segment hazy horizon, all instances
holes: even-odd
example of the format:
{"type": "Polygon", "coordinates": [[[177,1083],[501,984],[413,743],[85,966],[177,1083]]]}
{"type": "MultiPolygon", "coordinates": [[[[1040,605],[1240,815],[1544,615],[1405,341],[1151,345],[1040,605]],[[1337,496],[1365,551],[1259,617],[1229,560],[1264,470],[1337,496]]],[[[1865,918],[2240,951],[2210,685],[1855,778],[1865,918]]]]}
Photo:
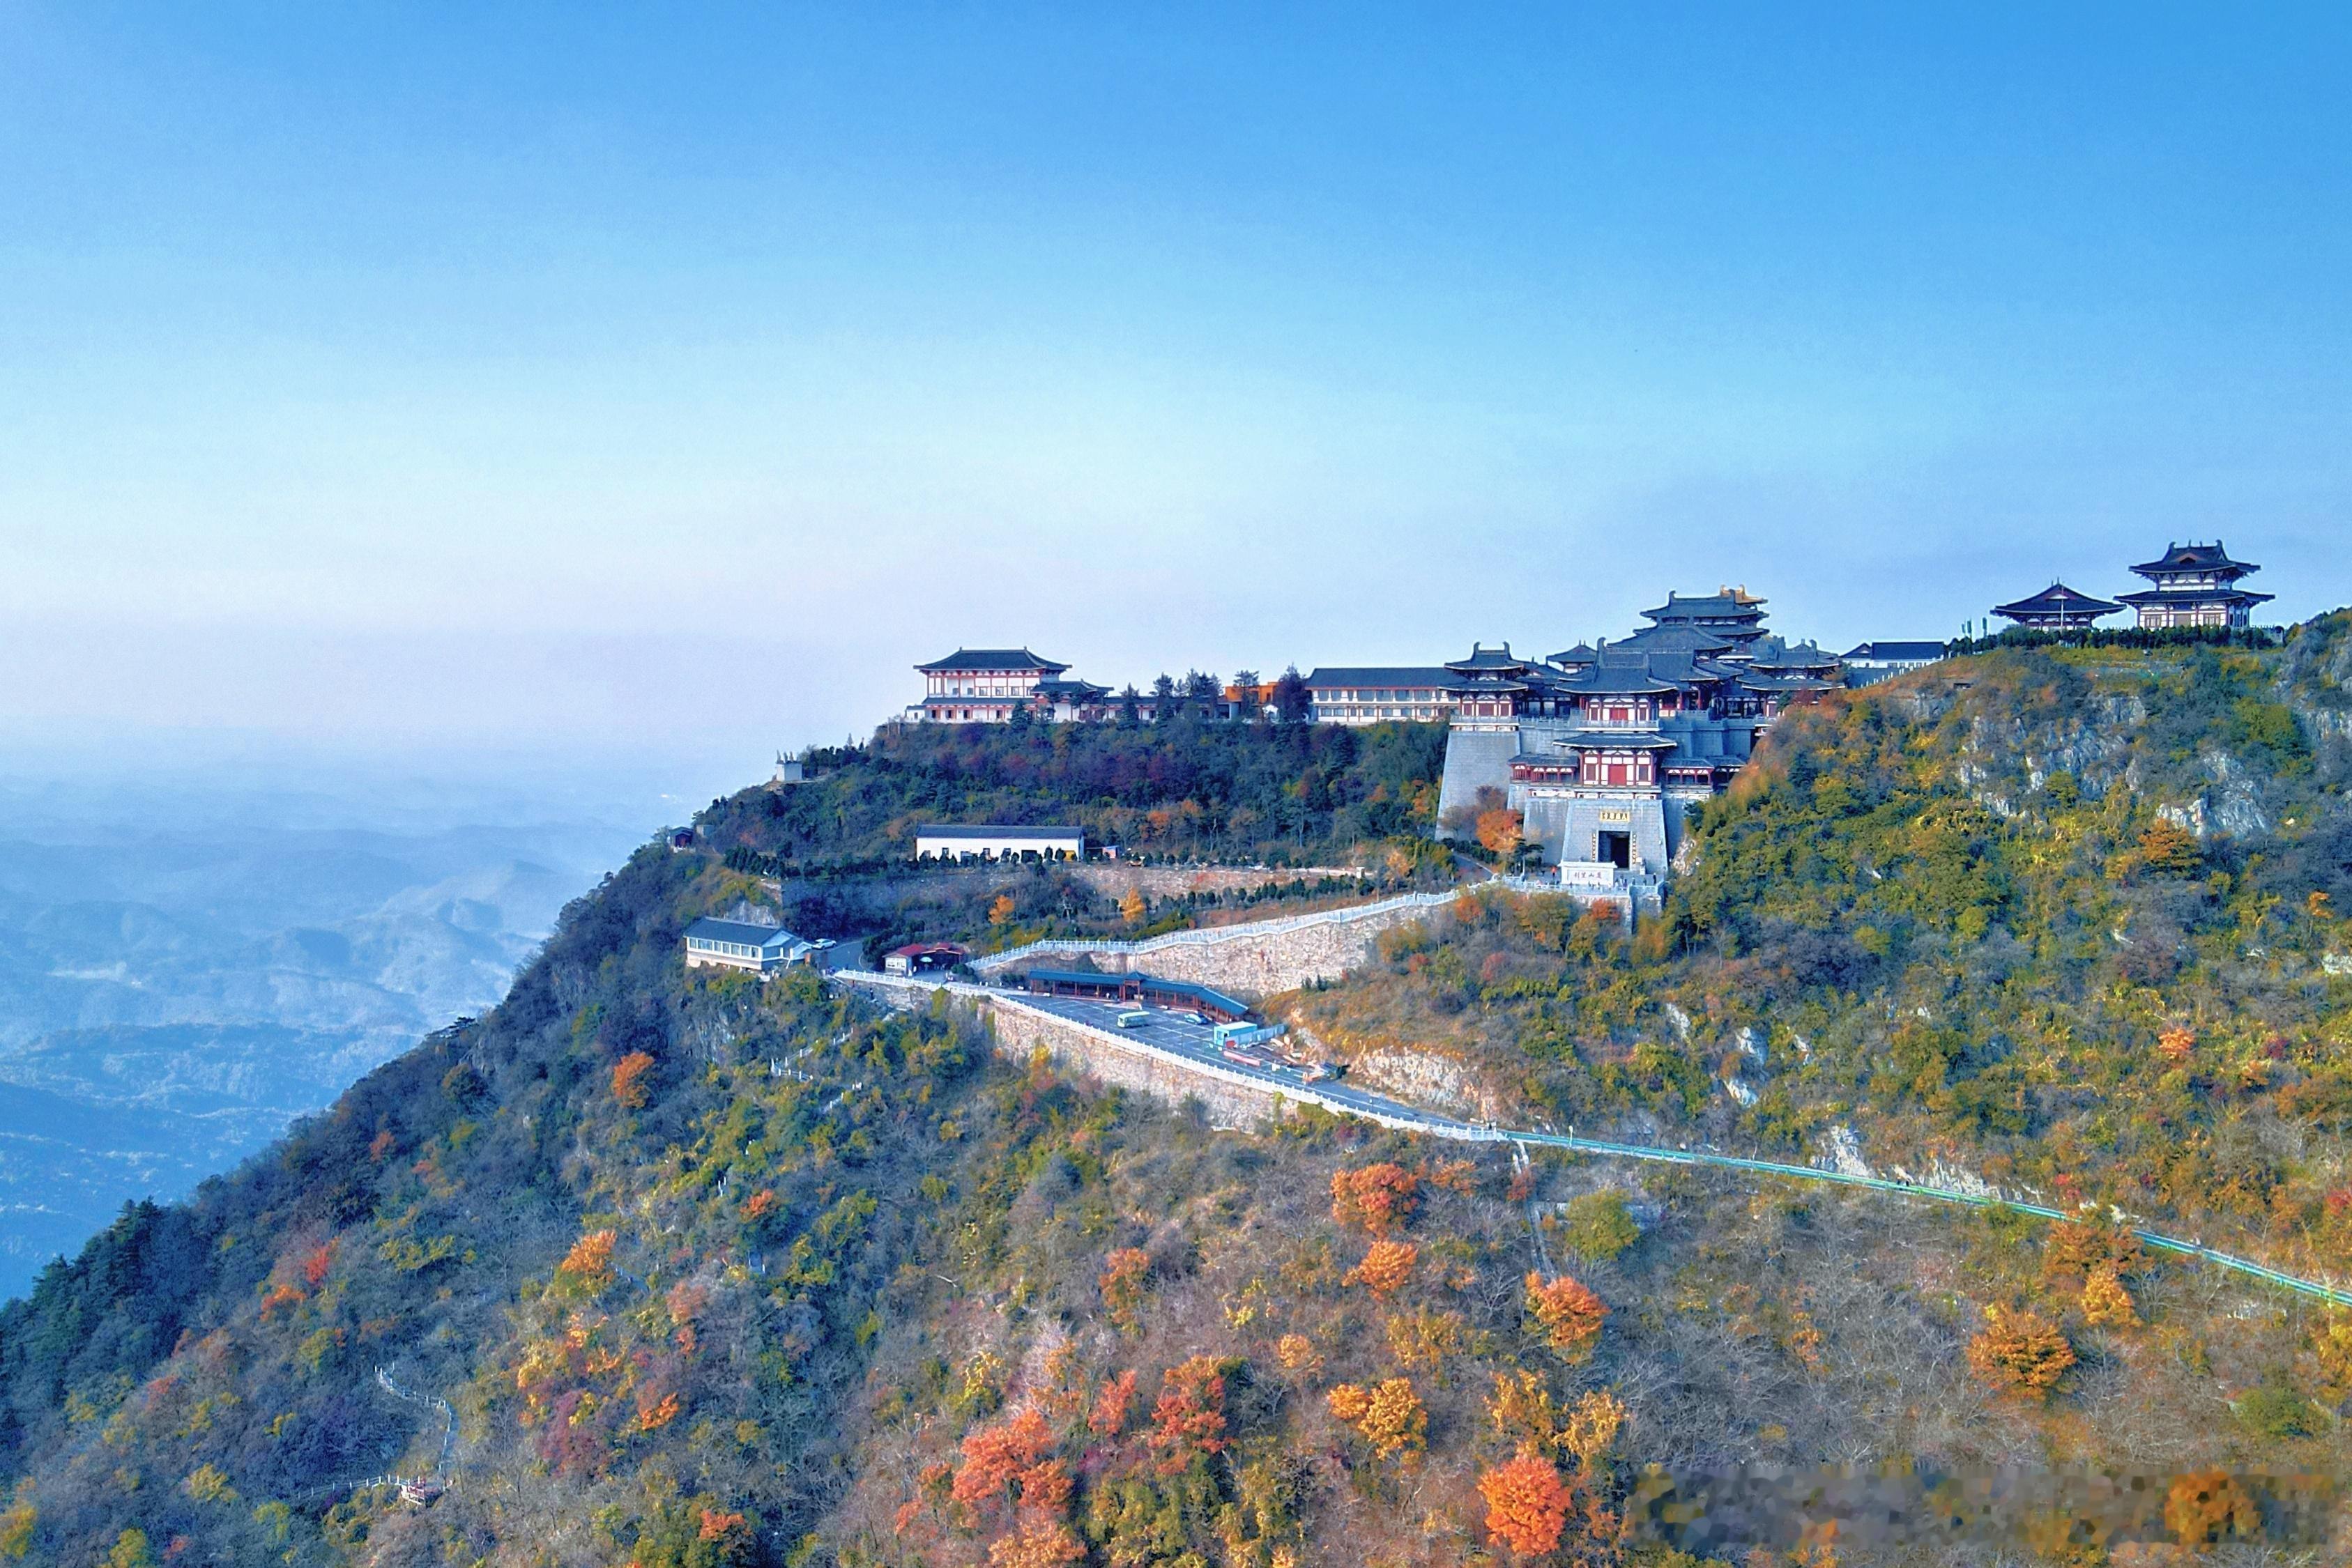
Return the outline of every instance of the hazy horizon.
{"type": "Polygon", "coordinates": [[[1741,582],[1771,599],[1775,627],[1827,643],[1944,635],[2055,578],[2108,595],[2168,539],[2225,538],[2290,621],[2352,600],[2342,536],[2352,484],[2352,357],[2342,280],[2352,255],[2352,20],[2321,10],[2209,18],[2039,11],[1423,15],[1398,9],[1083,17],[1060,10],[674,13],[661,23],[527,4],[487,13],[47,5],[0,15],[0,168],[13,196],[0,246],[0,416],[15,438],[0,482],[0,738],[245,734],[275,747],[612,755],[747,781],[776,748],[862,734],[919,692],[910,665],[961,645],[1028,644],[1112,685],[1169,671],[1442,659],[1481,639],[1545,649],[1624,629],[1666,591],[1741,582]]]}

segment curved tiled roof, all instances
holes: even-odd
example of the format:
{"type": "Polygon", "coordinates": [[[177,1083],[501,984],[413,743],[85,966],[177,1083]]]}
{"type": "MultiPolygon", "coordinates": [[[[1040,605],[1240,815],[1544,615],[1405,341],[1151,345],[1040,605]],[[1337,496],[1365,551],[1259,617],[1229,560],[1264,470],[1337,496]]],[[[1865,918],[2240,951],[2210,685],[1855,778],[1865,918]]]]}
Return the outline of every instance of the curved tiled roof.
{"type": "Polygon", "coordinates": [[[2130,567],[2134,574],[2153,577],[2172,573],[2217,573],[2228,576],[2242,575],[2262,570],[2253,563],[2231,560],[2222,542],[2218,538],[2211,543],[2168,543],[2165,554],[2154,561],[2130,567]]]}
{"type": "Polygon", "coordinates": [[[2062,582],[2053,582],[2051,586],[2030,597],[1994,607],[1991,613],[2014,620],[2063,616],[2095,618],[2118,612],[2123,605],[2076,591],[2062,582]]]}
{"type": "Polygon", "coordinates": [[[919,674],[1039,670],[1051,674],[1066,671],[1069,665],[1043,658],[1025,649],[960,649],[951,655],[915,667],[919,674]]]}

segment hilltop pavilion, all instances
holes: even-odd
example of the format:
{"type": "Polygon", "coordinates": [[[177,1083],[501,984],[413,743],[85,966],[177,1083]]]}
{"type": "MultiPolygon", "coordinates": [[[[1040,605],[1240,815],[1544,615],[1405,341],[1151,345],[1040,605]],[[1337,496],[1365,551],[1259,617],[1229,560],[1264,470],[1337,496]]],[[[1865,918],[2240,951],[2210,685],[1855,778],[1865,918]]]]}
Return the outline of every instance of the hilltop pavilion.
{"type": "Polygon", "coordinates": [[[2210,627],[2243,628],[2249,625],[2252,607],[2274,597],[2238,587],[2241,579],[2262,569],[2256,565],[2230,559],[2221,539],[2210,543],[2168,544],[2166,552],[2156,560],[2134,566],[2129,570],[2152,582],[2152,589],[2121,596],[2123,603],[2137,611],[2140,628],[2210,627]]]}

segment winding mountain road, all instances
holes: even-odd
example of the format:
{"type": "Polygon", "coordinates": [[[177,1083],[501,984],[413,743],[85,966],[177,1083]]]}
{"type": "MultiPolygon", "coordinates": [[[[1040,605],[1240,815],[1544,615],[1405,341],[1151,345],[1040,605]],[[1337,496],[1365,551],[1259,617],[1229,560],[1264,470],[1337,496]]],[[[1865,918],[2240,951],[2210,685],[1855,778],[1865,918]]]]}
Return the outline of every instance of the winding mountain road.
{"type": "MultiPolygon", "coordinates": [[[[1555,1148],[1587,1155],[1719,1169],[1853,1186],[1941,1203],[1979,1208],[2000,1207],[2054,1221],[2075,1218],[2066,1210],[1952,1188],[1825,1167],[1728,1155],[1708,1149],[1668,1148],[1465,1121],[1430,1112],[1391,1098],[1329,1082],[1307,1083],[1297,1068],[1246,1066],[1221,1057],[1207,1030],[1166,1009],[1147,1009],[1150,1021],[1141,1029],[1117,1029],[1115,1016],[1138,1009],[1076,999],[1040,997],[964,982],[840,969],[834,979],[900,993],[940,990],[997,1006],[1026,1009],[1079,1026],[1121,1050],[1149,1052],[1169,1064],[1208,1080],[1273,1087],[1291,1100],[1403,1130],[1451,1140],[1555,1148]]],[[[2337,1306],[2352,1307],[2352,1292],[2326,1281],[2300,1277],[2191,1239],[2137,1228],[2131,1234],[2152,1250],[2196,1260],[2337,1306]]]]}

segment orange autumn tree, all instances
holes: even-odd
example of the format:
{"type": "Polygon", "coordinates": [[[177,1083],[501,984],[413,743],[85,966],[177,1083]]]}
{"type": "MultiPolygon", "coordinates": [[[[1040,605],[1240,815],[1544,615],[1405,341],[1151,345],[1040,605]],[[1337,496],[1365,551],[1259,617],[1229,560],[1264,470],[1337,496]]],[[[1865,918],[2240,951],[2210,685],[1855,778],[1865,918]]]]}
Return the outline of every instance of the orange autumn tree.
{"type": "Polygon", "coordinates": [[[644,1081],[656,1064],[653,1056],[642,1051],[633,1051],[619,1059],[611,1071],[612,1091],[616,1103],[627,1109],[641,1109],[648,1103],[649,1092],[644,1081]]]}
{"type": "Polygon", "coordinates": [[[1490,852],[1500,856],[1508,856],[1519,848],[1523,828],[1520,812],[1503,808],[1479,813],[1475,821],[1475,831],[1478,843],[1490,852]]]}
{"type": "Polygon", "coordinates": [[[2137,859],[2144,867],[2159,874],[2180,877],[2193,876],[2203,867],[2203,854],[2197,837],[2189,830],[2168,819],[2158,819],[2144,831],[2137,842],[2137,859]]]}
{"type": "Polygon", "coordinates": [[[2227,1470],[2214,1470],[2179,1474],[2168,1488],[2164,1509],[2165,1523],[2182,1545],[2198,1548],[2231,1535],[2252,1537],[2261,1532],[2261,1508],[2227,1470]]]}
{"type": "Polygon", "coordinates": [[[599,1291],[614,1278],[612,1257],[617,1235],[613,1229],[600,1229],[584,1234],[573,1246],[558,1266],[557,1271],[560,1281],[576,1290],[590,1292],[599,1291]]]}
{"type": "Polygon", "coordinates": [[[1413,1244],[1384,1239],[1373,1242],[1360,1263],[1342,1277],[1345,1284],[1363,1284],[1376,1299],[1385,1301],[1409,1280],[1417,1261],[1418,1249],[1413,1244]]]}
{"type": "Polygon", "coordinates": [[[1559,1545],[1570,1507],[1570,1493],[1557,1468],[1533,1450],[1523,1448],[1517,1457],[1484,1473],[1477,1486],[1488,1507],[1486,1525],[1492,1538],[1519,1555],[1537,1556],[1554,1551],[1559,1545]]]}
{"type": "Polygon", "coordinates": [[[2127,1228],[2100,1225],[2083,1220],[2066,1220],[2052,1224],[2043,1246],[2042,1272],[2047,1281],[2067,1282],[2082,1281],[2102,1267],[2120,1276],[2136,1272],[2145,1266],[2146,1257],[2138,1239],[2127,1228]]]}
{"type": "Polygon", "coordinates": [[[1196,1456],[1214,1455],[1225,1447],[1223,1363],[1213,1356],[1198,1355],[1167,1370],[1151,1416],[1150,1446],[1164,1455],[1155,1469],[1161,1477],[1182,1473],[1196,1456]]]}
{"type": "Polygon", "coordinates": [[[1524,1279],[1528,1311],[1536,1321],[1551,1348],[1573,1364],[1590,1357],[1596,1344],[1608,1310],[1596,1295],[1578,1281],[1565,1274],[1547,1282],[1539,1273],[1530,1271],[1524,1279]]]}
{"type": "Polygon", "coordinates": [[[1418,1205],[1419,1177],[1393,1162],[1382,1162],[1354,1169],[1334,1172],[1331,1184],[1333,1220],[1339,1225],[1359,1227],[1376,1236],[1386,1236],[1408,1221],[1418,1205]]]}
{"type": "Polygon", "coordinates": [[[962,1465],[955,1472],[950,1496],[965,1507],[991,1512],[1003,1504],[1025,1502],[1031,1484],[1052,1485],[1043,1458],[1052,1440],[1042,1413],[1026,1406],[998,1425],[978,1428],[967,1434],[961,1444],[962,1465]]]}
{"type": "Polygon", "coordinates": [[[1980,1377],[1996,1390],[2034,1402],[2042,1401],[2076,1360],[2075,1354],[2061,1331],[2031,1309],[2009,1309],[1996,1305],[1987,1309],[1988,1326],[1969,1341],[1966,1349],[1967,1360],[1980,1377]]]}
{"type": "Polygon", "coordinates": [[[1150,1255],[1139,1249],[1129,1248],[1114,1250],[1107,1257],[1099,1285],[1108,1318],[1118,1328],[1132,1334],[1139,1328],[1137,1316],[1145,1294],[1150,1266],[1150,1255]]]}

